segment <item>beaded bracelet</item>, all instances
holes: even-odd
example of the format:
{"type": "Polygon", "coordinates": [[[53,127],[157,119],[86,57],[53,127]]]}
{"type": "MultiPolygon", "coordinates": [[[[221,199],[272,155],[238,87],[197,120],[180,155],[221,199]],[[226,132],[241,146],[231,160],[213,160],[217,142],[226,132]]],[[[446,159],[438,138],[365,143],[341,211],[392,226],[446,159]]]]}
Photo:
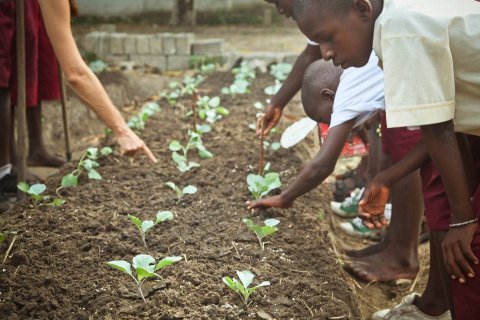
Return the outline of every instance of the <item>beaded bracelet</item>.
{"type": "Polygon", "coordinates": [[[462,222],[450,224],[449,225],[450,228],[457,228],[461,227],[478,222],[479,220],[478,216],[477,218],[474,218],[474,219],[462,222]]]}

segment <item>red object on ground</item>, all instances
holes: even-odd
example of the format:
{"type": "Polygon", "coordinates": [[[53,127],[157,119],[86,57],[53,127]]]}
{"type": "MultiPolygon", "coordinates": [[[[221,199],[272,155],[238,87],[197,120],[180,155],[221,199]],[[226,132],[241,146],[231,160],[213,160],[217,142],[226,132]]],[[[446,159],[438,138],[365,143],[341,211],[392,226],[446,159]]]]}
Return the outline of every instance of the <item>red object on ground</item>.
{"type": "MultiPolygon", "coordinates": [[[[347,142],[342,150],[340,157],[346,157],[363,156],[368,155],[368,148],[363,142],[358,135],[354,135],[351,140],[352,141],[347,142]]],[[[327,124],[322,123],[318,123],[318,129],[320,138],[323,143],[327,135],[329,128],[327,124]]]]}
{"type": "MultiPolygon", "coordinates": [[[[26,90],[27,106],[32,107],[38,105],[38,102],[44,100],[56,100],[60,99],[60,90],[57,61],[52,47],[47,35],[37,0],[25,0],[25,27],[26,33],[25,37],[26,55],[26,90]]],[[[15,0],[4,0],[0,2],[0,87],[10,88],[12,105],[16,105],[16,54],[15,31],[15,0]]]]}

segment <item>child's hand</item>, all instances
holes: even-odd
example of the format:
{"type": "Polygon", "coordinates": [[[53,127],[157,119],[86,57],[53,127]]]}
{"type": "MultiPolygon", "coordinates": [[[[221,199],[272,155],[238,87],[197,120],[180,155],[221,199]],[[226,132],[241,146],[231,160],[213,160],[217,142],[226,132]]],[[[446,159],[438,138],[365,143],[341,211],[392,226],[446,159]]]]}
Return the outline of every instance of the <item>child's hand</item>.
{"type": "Polygon", "coordinates": [[[474,254],[471,248],[472,241],[475,233],[478,227],[478,223],[474,223],[458,228],[450,228],[442,245],[443,257],[446,268],[452,279],[457,279],[461,284],[466,282],[466,276],[469,278],[473,278],[475,274],[471,267],[471,264],[479,264],[479,259],[474,254]]]}
{"type": "Polygon", "coordinates": [[[263,208],[263,209],[271,207],[278,208],[288,208],[292,206],[294,202],[293,201],[289,202],[284,199],[285,198],[280,195],[275,196],[255,201],[247,201],[247,209],[250,210],[263,208]]]}
{"type": "Polygon", "coordinates": [[[156,163],[157,160],[150,150],[146,145],[144,141],[137,136],[134,132],[129,129],[116,134],[116,139],[122,150],[122,153],[125,155],[134,157],[142,153],[146,155],[152,162],[156,163]]]}
{"type": "Polygon", "coordinates": [[[261,130],[262,126],[263,128],[263,135],[265,136],[269,133],[271,129],[277,125],[282,115],[283,111],[281,107],[276,107],[270,104],[266,108],[264,116],[258,119],[256,129],[256,134],[260,136],[261,130]],[[262,118],[263,120],[263,125],[262,122],[262,118]]]}
{"type": "Polygon", "coordinates": [[[389,188],[384,185],[380,183],[373,182],[368,185],[365,191],[362,199],[359,204],[360,217],[364,220],[363,224],[369,228],[381,228],[388,223],[387,222],[383,215],[384,213],[385,207],[389,197],[389,188]]]}

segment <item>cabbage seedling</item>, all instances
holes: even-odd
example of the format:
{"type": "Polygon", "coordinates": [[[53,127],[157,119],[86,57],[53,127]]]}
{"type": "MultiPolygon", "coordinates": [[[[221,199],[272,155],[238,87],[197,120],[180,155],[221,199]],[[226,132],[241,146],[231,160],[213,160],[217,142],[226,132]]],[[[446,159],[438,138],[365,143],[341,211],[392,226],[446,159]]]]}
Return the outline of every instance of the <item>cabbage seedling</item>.
{"type": "Polygon", "coordinates": [[[167,221],[173,220],[174,217],[172,212],[170,211],[159,211],[156,216],[156,221],[148,220],[143,221],[138,218],[134,216],[129,214],[128,217],[137,227],[139,229],[142,242],[145,248],[147,248],[147,246],[145,238],[147,233],[157,224],[167,221]]]}
{"type": "MultiPolygon", "coordinates": [[[[41,202],[45,202],[49,200],[50,200],[50,196],[46,196],[42,195],[45,190],[46,190],[46,186],[43,184],[35,184],[31,186],[24,182],[20,182],[17,186],[19,190],[20,190],[30,196],[30,198],[34,200],[35,205],[37,205],[41,202]]],[[[43,203],[42,205],[51,206],[60,206],[65,203],[65,200],[57,198],[51,202],[47,203],[43,203]]]]}
{"type": "Polygon", "coordinates": [[[218,96],[212,98],[205,96],[197,100],[198,111],[199,117],[203,120],[205,120],[210,123],[213,123],[223,118],[221,117],[229,115],[229,111],[225,108],[220,105],[221,100],[218,96]]]}
{"type": "Polygon", "coordinates": [[[188,151],[194,148],[196,148],[200,157],[203,159],[213,158],[213,154],[206,149],[203,144],[200,134],[193,132],[189,132],[189,140],[184,147],[178,140],[174,140],[170,142],[169,148],[172,153],[172,158],[176,164],[177,168],[182,172],[188,171],[192,168],[201,166],[197,163],[188,160],[188,151]],[[177,152],[182,151],[182,155],[177,152]]]}
{"type": "Polygon", "coordinates": [[[196,193],[198,189],[194,186],[190,185],[187,186],[182,189],[177,186],[176,185],[175,183],[171,182],[166,182],[165,185],[175,191],[177,195],[178,199],[179,202],[185,194],[194,194],[196,193]]]}
{"type": "Polygon", "coordinates": [[[288,75],[291,71],[293,66],[291,64],[285,63],[279,63],[271,66],[270,73],[273,76],[278,80],[281,81],[287,80],[286,79],[288,75]]]}
{"type": "Polygon", "coordinates": [[[136,131],[140,131],[144,130],[146,121],[152,116],[160,111],[160,106],[155,102],[147,102],[143,107],[139,114],[134,116],[128,121],[127,126],[133,130],[136,131]]]}
{"type": "Polygon", "coordinates": [[[254,277],[253,273],[247,271],[236,271],[237,274],[240,281],[235,278],[231,279],[230,277],[223,277],[223,281],[227,286],[238,294],[243,300],[247,308],[250,304],[249,299],[250,295],[254,293],[258,288],[267,286],[271,285],[269,281],[265,281],[261,283],[256,286],[249,288],[249,287],[253,281],[254,277]]]}
{"type": "Polygon", "coordinates": [[[280,222],[279,220],[275,219],[266,219],[264,222],[265,225],[263,226],[258,225],[254,223],[251,219],[245,218],[244,217],[243,221],[247,227],[255,233],[259,241],[259,243],[263,251],[266,243],[266,242],[263,241],[263,238],[274,233],[278,231],[278,228],[276,227],[280,222]]]}
{"type": "Polygon", "coordinates": [[[140,295],[144,303],[147,303],[143,293],[142,288],[143,282],[149,278],[161,277],[154,271],[157,271],[176,262],[180,261],[183,257],[175,256],[167,257],[161,260],[155,265],[155,259],[149,255],[142,254],[135,256],[132,260],[132,266],[129,262],[122,260],[116,261],[112,261],[106,262],[109,266],[125,273],[132,277],[135,282],[140,295]],[[136,273],[135,277],[132,272],[131,267],[133,267],[136,273]]]}
{"type": "Polygon", "coordinates": [[[263,177],[259,175],[251,174],[247,175],[247,182],[249,191],[251,192],[255,200],[259,200],[260,199],[271,191],[281,187],[281,183],[279,178],[279,174],[275,172],[268,172],[263,177]]]}
{"type": "Polygon", "coordinates": [[[97,161],[101,157],[107,156],[112,153],[112,149],[109,147],[105,147],[99,150],[93,147],[88,149],[82,156],[78,164],[76,169],[62,178],[61,185],[57,190],[58,191],[63,188],[76,187],[78,184],[78,178],[84,169],[87,172],[89,179],[96,180],[101,180],[102,176],[98,172],[96,169],[100,166],[97,161]]]}

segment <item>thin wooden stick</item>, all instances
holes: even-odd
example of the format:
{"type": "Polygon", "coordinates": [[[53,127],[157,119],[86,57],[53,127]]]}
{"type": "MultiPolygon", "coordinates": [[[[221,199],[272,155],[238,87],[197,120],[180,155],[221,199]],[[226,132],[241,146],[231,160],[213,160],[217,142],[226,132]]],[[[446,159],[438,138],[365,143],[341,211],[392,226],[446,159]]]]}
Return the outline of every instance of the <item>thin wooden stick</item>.
{"type": "Polygon", "coordinates": [[[15,235],[6,252],[2,263],[5,263],[12,248],[17,236],[15,235]]]}
{"type": "Polygon", "coordinates": [[[263,122],[264,115],[262,114],[259,119],[260,123],[260,151],[259,166],[258,171],[260,176],[263,176],[264,172],[264,161],[265,163],[264,156],[264,120],[263,122]]]}
{"type": "Polygon", "coordinates": [[[66,161],[71,161],[72,157],[70,143],[70,137],[68,123],[67,112],[66,108],[67,100],[66,86],[65,85],[64,77],[63,73],[59,64],[58,65],[59,79],[61,91],[61,105],[62,115],[65,146],[66,161]]]}
{"type": "Polygon", "coordinates": [[[306,307],[310,313],[313,318],[314,316],[314,314],[311,309],[303,299],[299,298],[299,299],[306,307]]]}
{"type": "Polygon", "coordinates": [[[197,125],[196,127],[197,122],[196,107],[196,103],[198,99],[198,96],[195,90],[193,90],[191,104],[192,111],[193,113],[192,117],[193,121],[193,132],[197,132],[197,125]]]}
{"type": "MultiPolygon", "coordinates": [[[[17,182],[25,181],[27,168],[27,140],[28,142],[26,119],[26,76],[25,53],[25,9],[24,0],[16,0],[16,40],[17,62],[17,153],[18,157],[17,170],[17,182]]],[[[23,199],[26,194],[18,190],[17,195],[17,199],[23,199]]]]}

